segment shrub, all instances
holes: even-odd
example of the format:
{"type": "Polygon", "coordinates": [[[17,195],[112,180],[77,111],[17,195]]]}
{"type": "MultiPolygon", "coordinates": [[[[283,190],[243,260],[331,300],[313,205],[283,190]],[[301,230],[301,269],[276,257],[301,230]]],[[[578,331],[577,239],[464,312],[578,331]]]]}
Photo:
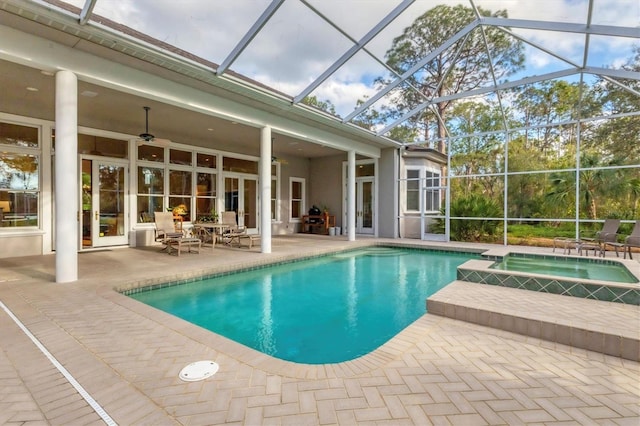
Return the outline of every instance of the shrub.
{"type": "MultiPolygon", "coordinates": [[[[450,217],[467,217],[471,219],[452,219],[450,223],[450,234],[451,240],[460,241],[494,241],[500,234],[501,220],[483,219],[472,219],[476,217],[497,219],[502,217],[502,210],[494,201],[476,194],[473,194],[469,196],[457,199],[451,202],[450,209],[450,217]]],[[[444,219],[437,219],[434,228],[443,233],[445,225],[444,219]]]]}

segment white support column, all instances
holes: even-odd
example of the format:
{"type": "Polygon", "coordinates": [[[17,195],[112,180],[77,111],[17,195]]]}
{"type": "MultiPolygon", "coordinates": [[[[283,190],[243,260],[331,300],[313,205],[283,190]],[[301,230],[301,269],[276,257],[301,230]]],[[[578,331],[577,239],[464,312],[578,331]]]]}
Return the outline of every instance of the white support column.
{"type": "Polygon", "coordinates": [[[77,93],[77,77],[71,71],[60,71],[56,73],[55,90],[55,216],[56,282],[60,283],[76,281],[78,277],[78,209],[77,134],[78,130],[77,125],[78,106],[77,93]]]}
{"type": "Polygon", "coordinates": [[[348,241],[355,241],[356,228],[356,207],[355,190],[356,192],[355,178],[356,154],[354,150],[348,151],[347,178],[347,217],[348,237],[348,241]]]}
{"type": "Polygon", "coordinates": [[[259,170],[260,192],[260,211],[261,253],[271,253],[271,238],[272,234],[271,225],[271,160],[272,156],[271,145],[271,129],[268,125],[261,129],[260,138],[260,153],[259,170]]]}

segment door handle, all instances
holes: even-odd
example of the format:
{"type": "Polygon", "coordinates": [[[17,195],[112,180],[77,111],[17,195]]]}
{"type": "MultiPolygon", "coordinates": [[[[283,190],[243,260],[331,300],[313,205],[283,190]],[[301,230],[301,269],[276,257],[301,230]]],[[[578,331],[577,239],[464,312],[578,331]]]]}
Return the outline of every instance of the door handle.
{"type": "Polygon", "coordinates": [[[95,211],[95,220],[98,220],[98,211],[95,211]]]}

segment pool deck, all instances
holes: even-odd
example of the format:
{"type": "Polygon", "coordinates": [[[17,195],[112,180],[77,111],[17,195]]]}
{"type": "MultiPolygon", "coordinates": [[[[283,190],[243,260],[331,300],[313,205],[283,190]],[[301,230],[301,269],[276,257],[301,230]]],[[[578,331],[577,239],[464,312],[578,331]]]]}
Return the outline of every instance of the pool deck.
{"type": "MultiPolygon", "coordinates": [[[[376,351],[353,361],[324,365],[301,365],[274,359],[129,298],[113,290],[146,283],[156,283],[336,251],[385,240],[363,238],[351,243],[340,237],[304,236],[274,237],[272,254],[259,254],[259,248],[204,248],[200,254],[184,253],[179,257],[159,252],[157,248],[109,249],[79,254],[79,280],[73,283],[55,284],[55,255],[0,259],[0,300],[7,310],[0,309],[0,425],[68,425],[105,424],[105,418],[121,425],[200,425],[221,424],[272,425],[429,424],[477,425],[488,424],[592,424],[637,425],[640,421],[640,362],[566,344],[542,334],[520,333],[521,325],[508,332],[501,324],[515,324],[514,313],[525,321],[580,325],[614,336],[622,330],[631,340],[640,341],[640,307],[461,282],[455,282],[435,295],[443,311],[424,315],[376,351]],[[220,365],[219,373],[202,381],[184,382],[177,376],[183,367],[197,360],[213,360],[220,365]],[[482,326],[469,312],[479,307],[501,321],[482,326]],[[28,336],[26,329],[53,358],[47,358],[28,336]],[[455,312],[464,312],[464,321],[455,318],[455,312]],[[21,330],[10,314],[26,327],[21,330]],[[56,364],[67,370],[64,376],[56,364]]],[[[435,243],[405,240],[412,245],[551,253],[551,249],[435,243]]],[[[637,258],[625,264],[640,272],[637,258]]]]}

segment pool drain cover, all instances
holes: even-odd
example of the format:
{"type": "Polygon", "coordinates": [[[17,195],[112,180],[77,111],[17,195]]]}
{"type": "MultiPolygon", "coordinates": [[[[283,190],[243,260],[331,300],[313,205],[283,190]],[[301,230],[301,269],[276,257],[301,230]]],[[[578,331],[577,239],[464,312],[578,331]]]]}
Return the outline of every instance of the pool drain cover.
{"type": "Polygon", "coordinates": [[[219,369],[219,365],[215,362],[206,360],[207,361],[198,361],[190,364],[183,368],[178,376],[184,381],[197,381],[202,380],[214,375],[219,369]]]}

